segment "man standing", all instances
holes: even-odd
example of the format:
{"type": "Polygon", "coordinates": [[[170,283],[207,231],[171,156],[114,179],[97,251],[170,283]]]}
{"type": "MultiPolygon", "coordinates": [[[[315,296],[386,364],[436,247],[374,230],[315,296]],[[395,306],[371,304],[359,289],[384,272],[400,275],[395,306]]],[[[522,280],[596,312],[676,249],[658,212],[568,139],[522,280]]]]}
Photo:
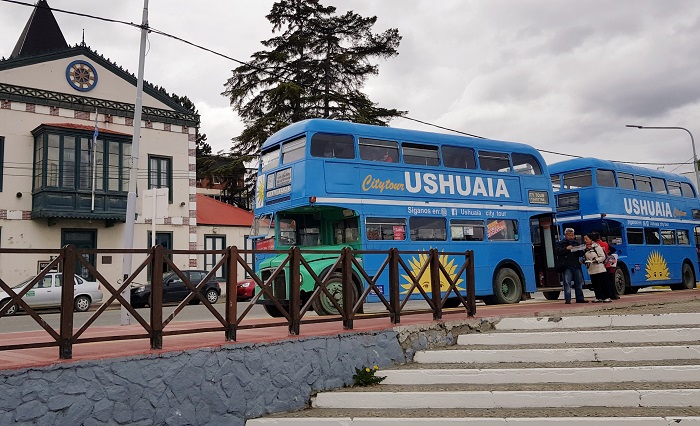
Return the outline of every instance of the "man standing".
{"type": "Polygon", "coordinates": [[[571,282],[574,282],[575,297],[577,303],[587,303],[588,301],[584,299],[583,290],[583,285],[584,281],[581,266],[579,259],[581,255],[581,243],[575,239],[575,231],[571,228],[565,228],[565,238],[557,244],[555,251],[562,265],[563,271],[563,277],[565,304],[571,304],[571,282]]]}

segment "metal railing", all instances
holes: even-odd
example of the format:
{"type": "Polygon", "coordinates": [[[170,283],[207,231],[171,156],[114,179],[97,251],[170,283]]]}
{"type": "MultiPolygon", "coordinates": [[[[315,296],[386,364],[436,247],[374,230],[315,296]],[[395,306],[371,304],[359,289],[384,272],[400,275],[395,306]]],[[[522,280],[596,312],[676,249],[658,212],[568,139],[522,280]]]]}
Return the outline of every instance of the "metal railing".
{"type": "Polygon", "coordinates": [[[342,321],[344,329],[352,329],[355,319],[389,317],[392,324],[399,324],[402,315],[431,312],[434,320],[441,320],[446,300],[455,298],[466,310],[468,317],[476,314],[473,251],[460,252],[420,251],[364,251],[345,248],[339,251],[300,250],[297,246],[285,251],[240,250],[235,246],[220,250],[167,250],[161,246],[135,250],[105,249],[82,250],[70,245],[58,250],[0,249],[0,254],[58,254],[30,283],[16,292],[0,278],[0,288],[10,296],[9,302],[0,307],[0,322],[13,303],[25,311],[51,336],[50,341],[0,345],[0,351],[55,346],[59,346],[59,359],[72,359],[73,344],[92,342],[149,338],[151,349],[163,349],[163,336],[224,331],[225,341],[236,341],[237,330],[287,325],[290,335],[300,335],[302,324],[342,321]],[[60,326],[58,332],[50,326],[21,298],[51,271],[59,267],[65,277],[74,276],[76,265],[80,265],[106,289],[109,296],[80,328],[74,329],[74,285],[61,286],[60,326]],[[144,333],[84,337],[86,330],[116,301],[122,305],[143,328],[144,333]],[[114,285],[86,260],[86,256],[101,254],[123,254],[127,253],[147,255],[130,276],[114,285]],[[199,255],[204,254],[222,257],[196,286],[170,258],[174,255],[199,255]],[[167,318],[163,318],[163,265],[168,266],[183,282],[190,291],[167,318]],[[150,316],[147,320],[121,295],[145,269],[148,273],[151,287],[150,316]],[[195,298],[202,302],[220,325],[194,328],[176,327],[171,322],[195,298]],[[220,314],[200,291],[223,267],[226,271],[224,315],[220,314]],[[278,267],[264,280],[254,272],[245,260],[246,256],[260,253],[286,255],[278,267]],[[278,310],[281,315],[280,321],[241,324],[244,318],[261,298],[278,310]],[[254,296],[239,314],[237,299],[237,279],[240,267],[251,276],[257,288],[254,296]],[[334,262],[321,277],[316,274],[303,255],[312,253],[328,255],[334,262]],[[319,297],[326,297],[339,314],[303,319],[319,297]],[[277,298],[272,290],[275,279],[284,271],[289,275],[289,283],[286,300],[277,298]],[[360,313],[367,298],[372,291],[387,311],[368,314],[360,313]],[[358,259],[372,255],[383,260],[379,268],[370,276],[358,259]],[[314,291],[302,298],[300,275],[302,268],[314,279],[314,291]],[[342,298],[340,303],[327,288],[330,279],[341,275],[342,298]],[[420,294],[427,303],[428,309],[405,309],[410,297],[420,294]],[[464,262],[458,266],[452,262],[448,271],[442,261],[448,258],[464,257],[464,262]],[[379,278],[388,275],[388,298],[377,284],[379,278]],[[414,255],[410,267],[404,260],[403,255],[414,255]],[[358,280],[364,282],[361,293],[355,293],[358,280]],[[466,286],[462,293],[458,286],[462,276],[466,286]],[[400,269],[406,282],[400,283],[400,269]]]}

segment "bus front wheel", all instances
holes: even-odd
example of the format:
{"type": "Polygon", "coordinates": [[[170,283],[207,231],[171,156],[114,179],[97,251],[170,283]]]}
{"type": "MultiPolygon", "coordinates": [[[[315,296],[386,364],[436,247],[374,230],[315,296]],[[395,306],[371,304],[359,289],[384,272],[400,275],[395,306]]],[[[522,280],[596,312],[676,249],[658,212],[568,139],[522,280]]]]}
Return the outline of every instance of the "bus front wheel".
{"type": "MultiPolygon", "coordinates": [[[[314,310],[319,316],[330,315],[340,315],[340,313],[326,294],[327,293],[321,291],[317,298],[312,301],[312,306],[314,310]]],[[[328,281],[326,288],[333,297],[339,306],[343,307],[342,282],[342,275],[335,272],[328,281]]],[[[357,288],[353,283],[352,288],[352,300],[346,301],[345,302],[350,304],[350,306],[354,306],[359,297],[357,288]]]]}
{"type": "Polygon", "coordinates": [[[676,284],[669,286],[673,290],[678,290],[691,289],[696,286],[696,279],[695,274],[692,267],[688,263],[684,263],[682,267],[682,284],[676,284]]]}
{"type": "Polygon", "coordinates": [[[265,304],[267,305],[263,305],[263,307],[267,314],[275,318],[283,317],[284,316],[280,310],[274,305],[269,305],[265,304]]]}
{"type": "Polygon", "coordinates": [[[508,304],[519,303],[522,296],[522,282],[517,272],[509,268],[502,268],[497,273],[494,280],[494,289],[493,302],[497,304],[508,304]]]}

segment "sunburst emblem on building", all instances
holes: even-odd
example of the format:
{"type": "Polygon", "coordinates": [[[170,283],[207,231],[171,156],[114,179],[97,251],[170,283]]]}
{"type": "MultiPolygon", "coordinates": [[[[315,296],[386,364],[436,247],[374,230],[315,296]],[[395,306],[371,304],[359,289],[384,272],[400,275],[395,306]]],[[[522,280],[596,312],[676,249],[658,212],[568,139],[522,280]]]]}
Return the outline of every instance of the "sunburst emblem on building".
{"type": "Polygon", "coordinates": [[[261,208],[264,206],[265,192],[265,176],[258,176],[256,184],[255,208],[261,208]]]}
{"type": "Polygon", "coordinates": [[[659,252],[655,251],[652,251],[647,260],[646,265],[646,277],[648,281],[670,280],[670,273],[666,262],[659,252]]]}
{"type": "MultiPolygon", "coordinates": [[[[449,275],[451,280],[455,281],[457,266],[454,259],[450,260],[447,255],[442,255],[438,257],[445,270],[449,275]]],[[[428,254],[420,254],[417,259],[415,256],[410,259],[408,264],[414,276],[418,274],[423,266],[428,260],[428,254]]],[[[427,269],[417,278],[420,286],[428,293],[431,293],[430,272],[429,268],[425,268],[427,269]]],[[[449,282],[441,270],[440,275],[440,282],[441,292],[446,292],[449,288],[449,282]]],[[[412,283],[408,275],[401,275],[408,282],[400,285],[403,289],[402,294],[406,294],[412,288],[412,283]]],[[[461,292],[465,291],[464,287],[458,285],[465,280],[458,278],[455,283],[456,289],[461,292]]],[[[414,289],[413,293],[418,293],[418,289],[414,289]]]]}

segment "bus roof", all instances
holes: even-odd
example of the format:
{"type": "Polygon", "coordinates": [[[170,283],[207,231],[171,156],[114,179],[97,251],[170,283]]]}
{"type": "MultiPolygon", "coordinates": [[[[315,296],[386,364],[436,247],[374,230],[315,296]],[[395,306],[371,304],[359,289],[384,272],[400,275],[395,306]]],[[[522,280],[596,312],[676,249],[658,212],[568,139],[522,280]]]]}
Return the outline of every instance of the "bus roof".
{"type": "Polygon", "coordinates": [[[585,158],[578,158],[564,161],[548,165],[548,170],[551,175],[564,173],[566,172],[594,168],[612,170],[627,173],[662,178],[673,181],[690,183],[693,186],[695,186],[689,178],[681,175],[644,167],[594,158],[587,157],[585,158]]]}
{"type": "Polygon", "coordinates": [[[306,132],[320,132],[350,134],[362,137],[381,138],[399,141],[417,141],[429,143],[464,145],[468,142],[469,147],[480,149],[491,149],[499,151],[513,151],[534,154],[544,166],[544,161],[536,149],[526,144],[465,136],[429,132],[355,123],[344,121],[324,119],[308,119],[291,124],[272,135],[263,143],[262,150],[306,132]]]}

